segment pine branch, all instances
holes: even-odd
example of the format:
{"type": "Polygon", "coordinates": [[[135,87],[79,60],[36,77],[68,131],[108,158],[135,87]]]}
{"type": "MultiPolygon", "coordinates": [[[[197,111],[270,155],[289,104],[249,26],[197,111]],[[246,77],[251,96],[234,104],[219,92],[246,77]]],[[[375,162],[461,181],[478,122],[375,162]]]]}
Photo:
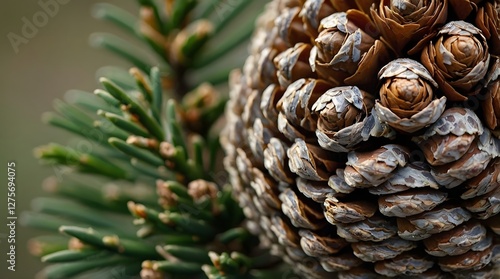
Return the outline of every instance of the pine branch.
{"type": "Polygon", "coordinates": [[[58,173],[45,181],[44,188],[54,197],[34,199],[32,206],[33,211],[23,214],[23,225],[61,233],[57,238],[37,238],[31,242],[32,252],[48,265],[40,274],[47,278],[74,278],[80,276],[91,278],[110,278],[116,274],[160,278],[259,278],[254,276],[261,269],[277,270],[281,263],[258,247],[258,238],[251,235],[245,225],[243,212],[234,199],[230,187],[212,182],[214,171],[221,165],[217,160],[220,150],[215,124],[223,114],[227,98],[214,86],[227,79],[228,69],[214,71],[217,77],[196,80],[192,77],[203,67],[217,60],[224,62],[226,53],[243,44],[245,38],[252,30],[253,23],[244,27],[245,33],[235,33],[217,52],[206,47],[218,32],[235,19],[249,3],[243,1],[226,17],[215,22],[212,18],[219,2],[215,1],[202,5],[200,1],[164,1],[140,0],[139,16],[135,16],[116,6],[106,3],[98,4],[93,12],[96,17],[109,21],[142,42],[146,49],[139,49],[129,42],[111,34],[96,34],[91,37],[92,42],[120,56],[134,66],[129,72],[115,67],[105,67],[99,70],[98,76],[103,88],[95,90],[93,94],[75,90],[68,92],[64,101],[56,100],[54,106],[56,112],[44,115],[45,122],[68,131],[79,139],[90,140],[93,149],[84,152],[71,146],[53,143],[37,148],[34,154],[43,161],[59,168],[70,167],[71,171],[58,173]]]}

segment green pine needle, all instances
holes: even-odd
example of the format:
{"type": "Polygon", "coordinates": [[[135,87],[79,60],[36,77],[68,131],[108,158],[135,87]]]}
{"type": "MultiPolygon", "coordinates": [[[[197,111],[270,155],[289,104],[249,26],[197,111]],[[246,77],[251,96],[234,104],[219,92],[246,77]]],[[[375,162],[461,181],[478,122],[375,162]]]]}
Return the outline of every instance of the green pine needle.
{"type": "Polygon", "coordinates": [[[142,107],[135,101],[121,88],[110,80],[105,78],[101,78],[100,81],[109,93],[123,104],[127,106],[131,112],[137,115],[140,121],[145,127],[154,137],[160,141],[164,139],[164,133],[159,123],[155,120],[147,113],[143,107],[142,107]]]}
{"type": "MultiPolygon", "coordinates": [[[[129,91],[130,90],[135,90],[137,89],[135,81],[132,79],[130,77],[129,71],[123,69],[118,67],[111,66],[107,66],[101,68],[97,70],[96,75],[97,79],[102,77],[106,77],[125,90],[129,91]]],[[[107,110],[105,107],[100,108],[107,110]]]]}
{"type": "Polygon", "coordinates": [[[111,253],[103,252],[98,250],[91,249],[87,250],[64,250],[55,252],[45,256],[41,258],[41,262],[58,263],[64,262],[81,261],[86,260],[90,258],[95,258],[99,257],[103,258],[112,255],[111,253]]]}
{"type": "Polygon", "coordinates": [[[86,272],[90,270],[101,268],[107,268],[111,266],[115,266],[119,265],[123,266],[130,265],[136,265],[140,267],[140,261],[134,260],[129,258],[118,256],[110,256],[112,257],[99,258],[93,259],[93,258],[81,261],[66,263],[51,265],[45,268],[41,273],[41,277],[49,279],[66,279],[86,272]]]}
{"type": "Polygon", "coordinates": [[[136,26],[139,19],[125,10],[117,6],[107,3],[99,3],[94,6],[92,14],[97,18],[110,21],[117,26],[130,33],[131,34],[136,34],[136,26]]]}
{"type": "Polygon", "coordinates": [[[171,29],[176,29],[180,28],[185,21],[188,14],[188,13],[196,7],[198,1],[196,0],[184,0],[182,1],[174,1],[173,8],[171,14],[171,18],[170,23],[171,29]]]}
{"type": "Polygon", "coordinates": [[[186,246],[182,245],[167,245],[163,247],[163,250],[176,258],[183,261],[202,264],[206,264],[210,263],[210,259],[207,252],[205,248],[191,247],[186,246]]]}
{"type": "Polygon", "coordinates": [[[111,145],[133,158],[138,159],[155,167],[163,166],[164,162],[161,158],[147,150],[141,149],[126,142],[120,139],[116,138],[109,138],[108,141],[111,145]]]}
{"type": "Polygon", "coordinates": [[[136,259],[155,259],[159,257],[158,253],[156,251],[154,246],[138,239],[134,239],[119,237],[116,235],[112,235],[101,233],[91,228],[86,228],[71,226],[61,226],[59,229],[60,232],[76,238],[85,243],[98,247],[112,251],[119,254],[132,257],[136,259]]]}
{"type": "Polygon", "coordinates": [[[156,270],[164,271],[169,273],[178,274],[184,276],[192,276],[197,275],[202,273],[201,265],[199,264],[194,263],[178,262],[178,263],[167,261],[158,261],[153,263],[153,269],[156,270]]]}
{"type": "Polygon", "coordinates": [[[90,41],[92,45],[98,47],[102,47],[112,52],[130,62],[137,67],[143,71],[148,72],[152,65],[144,61],[148,61],[144,55],[140,55],[141,50],[133,46],[128,42],[112,34],[100,33],[91,34],[90,41]]]}

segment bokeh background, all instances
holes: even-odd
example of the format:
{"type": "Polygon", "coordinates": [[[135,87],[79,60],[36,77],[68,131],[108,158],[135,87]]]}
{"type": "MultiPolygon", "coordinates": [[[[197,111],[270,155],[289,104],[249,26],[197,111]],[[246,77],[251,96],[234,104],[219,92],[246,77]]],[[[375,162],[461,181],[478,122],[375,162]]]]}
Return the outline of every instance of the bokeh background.
{"type": "MultiPolygon", "coordinates": [[[[4,2],[0,11],[0,158],[0,221],[0,279],[25,279],[34,278],[35,274],[43,267],[37,258],[32,257],[27,251],[27,242],[29,238],[42,233],[19,225],[18,219],[16,246],[17,259],[15,272],[8,271],[6,261],[7,245],[5,237],[7,233],[6,219],[7,209],[7,162],[12,160],[16,162],[17,175],[16,180],[16,206],[17,216],[30,207],[30,201],[37,196],[44,195],[40,185],[44,178],[54,173],[53,168],[41,166],[33,155],[33,148],[52,141],[64,144],[70,140],[67,133],[62,132],[55,128],[44,125],[41,121],[41,114],[52,109],[52,101],[56,98],[61,98],[68,89],[80,89],[92,92],[98,85],[95,73],[101,66],[114,65],[129,67],[126,63],[104,50],[90,47],[88,38],[91,33],[98,31],[107,31],[120,34],[120,30],[108,23],[97,20],[91,16],[92,6],[101,1],[89,0],[85,1],[65,0],[66,4],[59,6],[59,11],[47,21],[27,43],[19,45],[19,50],[17,54],[6,35],[12,32],[21,36],[24,23],[23,16],[32,21],[33,15],[43,10],[37,1],[13,0],[4,2]]],[[[110,3],[117,4],[134,13],[137,1],[106,0],[110,3]]],[[[41,0],[46,3],[51,0],[41,0]]]]}

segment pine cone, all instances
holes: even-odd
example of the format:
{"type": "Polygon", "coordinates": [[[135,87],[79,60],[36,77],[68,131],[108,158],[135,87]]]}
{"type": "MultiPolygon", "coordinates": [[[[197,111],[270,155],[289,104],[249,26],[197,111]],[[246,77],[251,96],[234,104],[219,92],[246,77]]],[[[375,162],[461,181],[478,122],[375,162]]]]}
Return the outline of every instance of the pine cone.
{"type": "Polygon", "coordinates": [[[497,44],[498,40],[498,1],[470,1],[466,0],[440,1],[300,1],[274,0],[268,4],[258,23],[248,59],[242,72],[234,71],[231,81],[231,99],[227,109],[228,123],[221,139],[227,155],[224,161],[239,201],[255,232],[304,278],[494,278],[500,255],[499,219],[500,205],[500,165],[499,108],[497,44]]]}

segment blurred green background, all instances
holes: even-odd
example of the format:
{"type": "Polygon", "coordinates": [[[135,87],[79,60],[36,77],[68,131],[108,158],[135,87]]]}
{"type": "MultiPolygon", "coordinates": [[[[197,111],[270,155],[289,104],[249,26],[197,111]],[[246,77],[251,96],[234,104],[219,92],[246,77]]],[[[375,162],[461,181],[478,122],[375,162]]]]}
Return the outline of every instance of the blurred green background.
{"type": "MultiPolygon", "coordinates": [[[[16,215],[20,216],[22,212],[29,209],[31,199],[44,194],[41,189],[41,183],[44,178],[54,173],[53,168],[41,166],[33,156],[34,147],[53,141],[66,144],[71,137],[55,128],[44,125],[41,121],[41,114],[52,109],[52,101],[56,98],[62,98],[66,90],[73,89],[80,89],[92,92],[98,85],[95,74],[98,68],[108,65],[129,66],[124,62],[106,51],[90,47],[88,42],[89,34],[98,31],[108,31],[120,34],[111,24],[94,19],[91,15],[92,6],[100,1],[91,0],[83,1],[60,0],[59,10],[53,17],[48,17],[47,23],[39,28],[33,38],[29,38],[26,44],[20,44],[17,54],[8,37],[9,32],[22,36],[23,16],[33,23],[33,16],[43,10],[37,1],[5,1],[0,11],[0,94],[0,145],[1,163],[0,170],[1,186],[0,219],[6,224],[7,204],[7,162],[12,160],[16,161],[16,215]]],[[[37,258],[32,257],[27,250],[27,242],[29,238],[42,233],[19,225],[19,219],[16,231],[16,272],[8,272],[6,260],[7,246],[5,237],[8,228],[5,224],[0,226],[0,278],[9,279],[25,279],[34,278],[35,274],[43,267],[37,258]]],[[[107,0],[111,3],[115,3],[135,14],[136,1],[107,0]]],[[[51,0],[42,0],[43,3],[51,0]]]]}

